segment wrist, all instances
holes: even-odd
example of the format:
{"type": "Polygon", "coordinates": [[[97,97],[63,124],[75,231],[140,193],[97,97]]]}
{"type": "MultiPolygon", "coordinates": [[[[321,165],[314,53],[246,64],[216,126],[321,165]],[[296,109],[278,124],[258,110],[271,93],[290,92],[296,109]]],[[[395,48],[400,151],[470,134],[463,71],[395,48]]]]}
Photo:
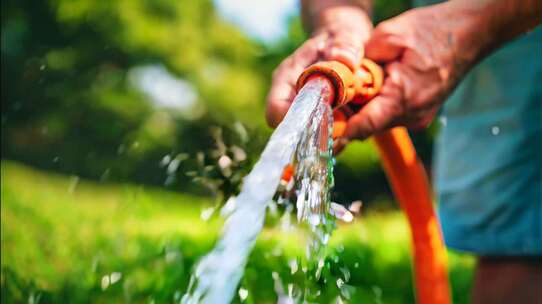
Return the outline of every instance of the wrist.
{"type": "Polygon", "coordinates": [[[331,32],[336,33],[345,32],[356,33],[364,41],[368,39],[372,30],[372,22],[370,16],[370,7],[358,4],[364,1],[312,1],[309,5],[307,0],[302,2],[303,19],[306,30],[313,36],[324,32],[331,32]],[[358,2],[357,6],[349,2],[358,2]]]}
{"type": "Polygon", "coordinates": [[[495,40],[498,33],[494,23],[490,22],[492,13],[488,12],[489,6],[491,1],[451,1],[445,4],[448,8],[450,12],[450,16],[446,16],[451,22],[453,36],[457,42],[456,51],[464,61],[475,62],[481,59],[488,51],[495,40]]]}

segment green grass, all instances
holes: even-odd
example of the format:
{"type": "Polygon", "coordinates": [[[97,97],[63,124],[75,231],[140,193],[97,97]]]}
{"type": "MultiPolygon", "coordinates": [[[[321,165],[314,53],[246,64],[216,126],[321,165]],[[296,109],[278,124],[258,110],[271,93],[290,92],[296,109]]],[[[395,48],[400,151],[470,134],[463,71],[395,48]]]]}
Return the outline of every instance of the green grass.
{"type": "MultiPolygon", "coordinates": [[[[211,248],[220,230],[221,221],[217,219],[206,222],[200,219],[201,210],[210,206],[212,202],[203,198],[140,186],[102,184],[79,180],[75,177],[63,176],[42,172],[11,162],[3,161],[1,171],[1,303],[110,303],[117,302],[140,303],[171,303],[176,301],[187,287],[191,269],[196,261],[211,248]],[[102,284],[111,273],[121,273],[120,281],[108,286],[102,284]]],[[[414,303],[409,250],[409,233],[402,215],[397,212],[370,214],[358,219],[352,224],[340,226],[330,241],[328,263],[330,267],[317,284],[322,291],[319,302],[328,304],[338,293],[335,280],[340,276],[340,268],[349,269],[351,276],[347,283],[353,303],[414,303]],[[334,262],[335,256],[340,257],[338,264],[334,262]]],[[[284,283],[295,282],[302,285],[303,277],[301,272],[291,275],[287,262],[303,254],[303,243],[297,233],[287,234],[269,226],[262,233],[248,263],[241,285],[249,291],[246,303],[275,303],[276,299],[271,273],[277,271],[284,283]]],[[[455,303],[466,303],[472,274],[473,259],[468,256],[450,253],[450,271],[455,303]]]]}

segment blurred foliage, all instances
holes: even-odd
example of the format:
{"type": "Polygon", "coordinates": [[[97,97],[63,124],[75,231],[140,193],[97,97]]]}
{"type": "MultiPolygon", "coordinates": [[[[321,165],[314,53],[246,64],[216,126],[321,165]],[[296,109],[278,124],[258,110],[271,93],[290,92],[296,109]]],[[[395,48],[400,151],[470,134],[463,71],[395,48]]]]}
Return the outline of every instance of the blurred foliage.
{"type": "MultiPolygon", "coordinates": [[[[1,0],[1,201],[1,303],[173,302],[187,287],[190,271],[196,260],[211,248],[221,224],[220,220],[202,221],[199,213],[236,192],[244,176],[252,167],[271,132],[264,122],[264,102],[274,68],[306,39],[298,16],[291,16],[287,37],[272,43],[254,41],[218,15],[211,0],[187,1],[143,0],[94,1],[89,0],[1,0]],[[177,108],[166,103],[173,95],[184,98],[187,107],[177,108]],[[35,171],[5,159],[15,160],[64,175],[35,171]],[[160,185],[176,191],[157,190],[148,185],[160,185]],[[180,92],[163,87],[164,83],[175,84],[180,92]],[[148,91],[148,85],[158,86],[153,93],[148,91]]],[[[322,285],[322,298],[330,301],[338,292],[334,279],[340,271],[333,259],[340,254],[342,265],[351,270],[352,301],[367,303],[405,303],[413,301],[407,230],[402,216],[394,212],[384,215],[373,210],[363,222],[342,226],[335,233],[330,246],[328,281],[322,285]]],[[[254,250],[241,285],[249,291],[248,303],[276,303],[271,272],[278,272],[284,282],[301,282],[286,265],[303,249],[299,240],[274,229],[266,229],[254,250]],[[283,254],[270,256],[278,247],[283,254]]],[[[389,190],[375,150],[370,142],[352,144],[338,157],[334,200],[341,202],[362,199],[390,209],[389,190]]],[[[451,273],[455,303],[465,303],[473,261],[468,257],[451,254],[451,273]]],[[[398,14],[409,6],[406,0],[377,0],[373,19],[379,21],[398,14]]],[[[413,134],[422,159],[430,161],[432,132],[413,134]]]]}
{"type": "Polygon", "coordinates": [[[376,24],[382,21],[395,16],[405,11],[413,6],[412,0],[374,0],[373,3],[373,19],[376,24]]]}
{"type": "MultiPolygon", "coordinates": [[[[37,171],[16,163],[3,161],[1,168],[1,303],[176,303],[187,288],[190,272],[196,260],[211,248],[221,225],[219,220],[202,221],[199,212],[213,205],[208,199],[140,186],[103,184],[37,171]]],[[[340,225],[330,240],[326,262],[328,266],[321,279],[321,303],[331,303],[338,293],[336,278],[344,278],[353,303],[414,303],[409,248],[409,232],[403,215],[397,212],[379,213],[373,212],[348,224],[340,225]]],[[[245,303],[276,303],[272,272],[278,272],[286,291],[288,283],[301,284],[303,276],[300,271],[292,275],[289,262],[303,255],[304,242],[299,239],[299,233],[285,232],[277,228],[265,228],[248,262],[241,287],[249,291],[245,303]]],[[[473,258],[451,252],[449,257],[450,273],[454,303],[468,303],[468,290],[472,277],[473,258]]]]}
{"type": "MultiPolygon", "coordinates": [[[[98,179],[106,173],[110,180],[132,179],[139,182],[162,183],[166,174],[157,164],[166,153],[194,153],[212,148],[214,143],[209,132],[209,126],[216,125],[228,126],[237,120],[252,128],[263,128],[264,77],[257,64],[257,55],[261,48],[218,17],[210,1],[112,1],[98,2],[90,0],[61,1],[2,1],[2,156],[26,161],[42,167],[98,179]],[[195,119],[186,118],[175,110],[156,108],[142,92],[129,83],[129,69],[148,64],[164,65],[170,72],[193,85],[197,92],[197,102],[202,105],[203,113],[195,119]]],[[[257,135],[250,135],[258,143],[257,135]]]]}
{"type": "MultiPolygon", "coordinates": [[[[97,1],[89,0],[2,0],[1,5],[1,104],[1,158],[17,160],[42,168],[102,181],[120,182],[127,181],[145,184],[164,185],[172,189],[199,194],[211,194],[219,200],[237,191],[242,176],[246,174],[258,157],[271,131],[264,122],[264,104],[273,69],[306,39],[298,16],[291,16],[287,37],[267,44],[253,40],[218,15],[211,0],[190,1],[139,0],[97,1]],[[194,105],[183,110],[157,104],[141,86],[134,75],[147,67],[160,69],[190,90],[181,92],[183,96],[194,95],[194,105]],[[235,159],[241,149],[245,156],[243,160],[235,159]],[[228,168],[221,167],[219,159],[229,164],[228,168]]],[[[389,190],[375,152],[370,143],[358,143],[349,147],[338,159],[335,200],[346,202],[362,198],[367,201],[389,194],[389,190]]],[[[401,0],[375,0],[374,19],[378,21],[397,14],[409,7],[409,1],[401,0]]],[[[431,136],[423,133],[414,137],[424,161],[430,160],[431,136]]],[[[158,86],[162,80],[150,77],[150,84],[158,86]]],[[[159,89],[161,95],[173,95],[167,90],[159,89]]]]}

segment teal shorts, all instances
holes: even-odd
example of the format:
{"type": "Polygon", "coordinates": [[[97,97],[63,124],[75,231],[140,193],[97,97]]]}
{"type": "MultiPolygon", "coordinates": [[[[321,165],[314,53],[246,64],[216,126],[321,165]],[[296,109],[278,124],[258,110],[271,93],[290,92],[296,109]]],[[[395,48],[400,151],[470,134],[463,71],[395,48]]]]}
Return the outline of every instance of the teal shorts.
{"type": "Polygon", "coordinates": [[[542,26],[538,26],[534,31],[506,45],[477,65],[466,77],[445,104],[440,117],[441,130],[435,144],[434,179],[437,192],[439,213],[446,244],[451,248],[484,256],[542,256],[542,26]]]}

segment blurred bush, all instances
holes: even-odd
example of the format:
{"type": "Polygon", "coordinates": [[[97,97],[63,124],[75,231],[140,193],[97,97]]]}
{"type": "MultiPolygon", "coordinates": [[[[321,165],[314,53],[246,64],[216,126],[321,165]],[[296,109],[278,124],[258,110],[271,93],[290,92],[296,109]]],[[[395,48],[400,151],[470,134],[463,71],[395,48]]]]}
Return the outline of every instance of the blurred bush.
{"type": "MultiPolygon", "coordinates": [[[[287,37],[272,44],[266,44],[249,39],[238,29],[220,18],[211,0],[190,1],[140,0],[100,1],[84,0],[52,0],[46,1],[6,0],[1,2],[1,64],[2,104],[1,127],[1,158],[18,160],[43,168],[103,181],[130,181],[149,184],[162,184],[175,189],[197,193],[210,193],[220,198],[236,191],[241,179],[258,156],[270,132],[264,121],[264,102],[273,69],[306,38],[298,17],[291,18],[287,37]],[[232,168],[222,168],[219,159],[232,168]],[[238,159],[239,151],[246,156],[238,159]]],[[[375,197],[388,190],[373,149],[367,143],[352,145],[340,158],[337,173],[337,199],[344,200],[375,197]]],[[[397,14],[408,7],[408,1],[398,0],[375,1],[375,19],[380,20],[397,14]]],[[[428,160],[431,137],[421,135],[422,156],[428,160]]]]}

